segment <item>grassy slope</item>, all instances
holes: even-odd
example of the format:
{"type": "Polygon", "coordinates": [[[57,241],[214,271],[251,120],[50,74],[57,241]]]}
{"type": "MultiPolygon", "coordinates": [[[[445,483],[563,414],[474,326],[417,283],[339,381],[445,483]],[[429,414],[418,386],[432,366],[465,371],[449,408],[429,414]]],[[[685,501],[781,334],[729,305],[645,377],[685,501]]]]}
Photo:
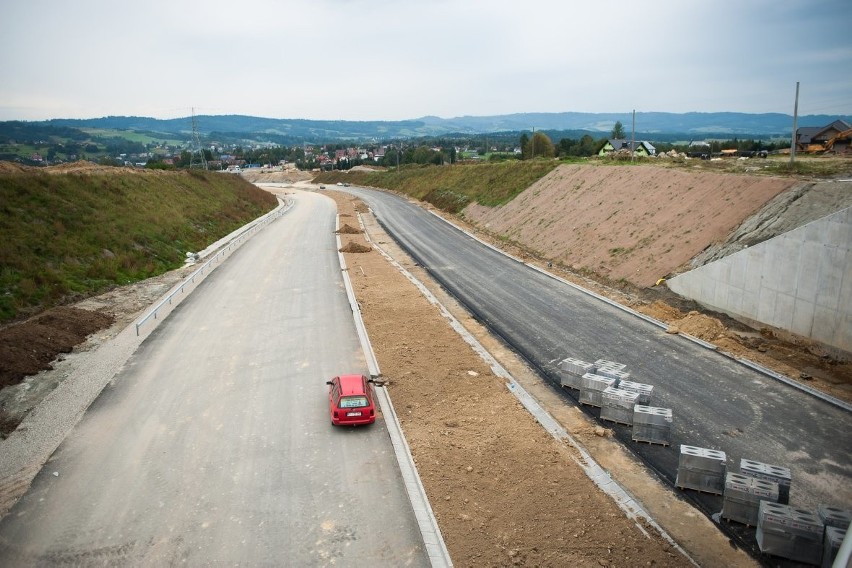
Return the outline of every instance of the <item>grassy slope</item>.
{"type": "Polygon", "coordinates": [[[38,171],[0,172],[0,323],[62,302],[71,297],[91,295],[112,287],[153,276],[182,265],[187,251],[200,250],[252,219],[272,209],[277,202],[273,196],[235,176],[201,172],[128,172],[99,170],[88,173],[51,174],[38,171]]]}
{"type": "Polygon", "coordinates": [[[460,211],[469,203],[475,201],[483,205],[496,206],[507,202],[559,165],[555,160],[536,160],[532,161],[510,161],[499,163],[469,164],[442,167],[430,166],[410,166],[395,170],[368,172],[357,171],[321,173],[314,179],[315,183],[333,184],[339,181],[360,185],[392,189],[430,203],[442,209],[455,213],[460,211]]]}
{"type": "MultiPolygon", "coordinates": [[[[430,203],[448,212],[457,213],[472,201],[490,207],[506,204],[557,166],[571,161],[535,160],[488,163],[458,164],[453,166],[404,166],[399,169],[377,170],[373,172],[355,171],[337,171],[320,173],[313,179],[315,183],[333,184],[339,182],[390,189],[430,203]]],[[[790,165],[788,156],[775,156],[769,159],[745,160],[730,159],[713,161],[676,159],[640,160],[633,162],[629,159],[579,160],[573,162],[603,167],[618,165],[625,165],[665,167],[690,171],[705,171],[753,175],[800,176],[820,178],[849,175],[850,162],[848,158],[825,156],[799,156],[794,165],[790,165]]]]}

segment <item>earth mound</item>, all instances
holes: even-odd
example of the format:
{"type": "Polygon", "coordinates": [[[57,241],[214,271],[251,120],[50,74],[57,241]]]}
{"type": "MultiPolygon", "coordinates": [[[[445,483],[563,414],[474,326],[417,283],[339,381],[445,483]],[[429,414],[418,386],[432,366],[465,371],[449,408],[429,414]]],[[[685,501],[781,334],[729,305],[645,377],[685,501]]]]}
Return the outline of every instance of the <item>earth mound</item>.
{"type": "Polygon", "coordinates": [[[351,242],[339,249],[339,252],[348,253],[366,253],[371,251],[373,249],[371,247],[359,244],[360,243],[351,242]]]}
{"type": "Polygon", "coordinates": [[[112,325],[115,319],[112,315],[101,312],[95,312],[67,306],[61,306],[47,311],[26,321],[8,326],[0,330],[0,388],[21,382],[23,378],[51,368],[51,363],[59,353],[68,353],[77,345],[83,342],[88,335],[112,325]]]}
{"type": "Polygon", "coordinates": [[[349,225],[350,224],[345,224],[339,228],[336,232],[338,234],[360,234],[362,231],[349,225]]]}

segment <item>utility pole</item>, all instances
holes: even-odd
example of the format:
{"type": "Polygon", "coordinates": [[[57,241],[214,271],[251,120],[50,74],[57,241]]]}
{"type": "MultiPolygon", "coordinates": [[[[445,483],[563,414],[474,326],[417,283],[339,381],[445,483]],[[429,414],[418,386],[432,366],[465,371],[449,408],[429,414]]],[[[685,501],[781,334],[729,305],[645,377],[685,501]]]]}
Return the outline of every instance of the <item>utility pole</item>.
{"type": "Polygon", "coordinates": [[[632,149],[631,156],[631,162],[633,162],[635,158],[636,151],[635,144],[635,108],[632,114],[632,130],[631,151],[632,149]]]}
{"type": "Polygon", "coordinates": [[[796,91],[794,107],[794,112],[792,132],[791,141],[791,156],[790,163],[791,167],[794,164],[796,148],[797,122],[798,105],[799,93],[799,82],[796,82],[796,91]]]}
{"type": "Polygon", "coordinates": [[[531,159],[534,159],[535,156],[534,151],[535,150],[534,143],[535,129],[533,126],[532,131],[532,137],[530,141],[531,151],[531,159]]]}

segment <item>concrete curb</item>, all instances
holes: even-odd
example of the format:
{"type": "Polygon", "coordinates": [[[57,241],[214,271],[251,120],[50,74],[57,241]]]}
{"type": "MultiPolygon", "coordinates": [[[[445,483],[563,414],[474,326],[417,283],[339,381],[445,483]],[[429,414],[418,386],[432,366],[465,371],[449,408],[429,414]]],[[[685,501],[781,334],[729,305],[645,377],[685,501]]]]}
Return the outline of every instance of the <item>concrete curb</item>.
{"type": "MultiPolygon", "coordinates": [[[[385,419],[385,423],[391,440],[404,483],[431,565],[436,568],[449,568],[453,566],[450,556],[424,488],[388,392],[385,388],[377,385],[375,391],[385,419]]],[[[370,375],[375,378],[380,376],[380,371],[360,310],[348,273],[343,253],[339,252],[341,247],[341,240],[338,233],[336,239],[339,261],[347,295],[370,375]]],[[[359,215],[359,222],[363,233],[372,246],[380,250],[369,238],[359,215]]],[[[340,228],[338,215],[336,223],[336,231],[340,228]]]]}

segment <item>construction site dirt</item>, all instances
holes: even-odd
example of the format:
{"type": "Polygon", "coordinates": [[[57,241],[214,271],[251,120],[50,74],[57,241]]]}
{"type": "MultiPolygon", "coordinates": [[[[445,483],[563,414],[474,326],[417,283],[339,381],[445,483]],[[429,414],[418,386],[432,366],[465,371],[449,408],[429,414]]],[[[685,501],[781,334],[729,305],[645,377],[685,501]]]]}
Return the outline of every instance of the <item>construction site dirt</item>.
{"type": "MultiPolygon", "coordinates": [[[[622,566],[627,565],[688,566],[689,560],[653,530],[628,518],[583,473],[575,461],[575,449],[555,440],[524,410],[493,373],[449,325],[447,321],[396,268],[368,244],[360,232],[346,231],[341,237],[353,284],[370,336],[407,439],[455,565],[622,566]]],[[[342,225],[357,226],[356,211],[361,211],[371,239],[419,279],[607,471],[643,503],[655,520],[700,565],[751,565],[755,561],[729,545],[728,538],[673,490],[666,488],[603,428],[557,397],[514,354],[465,313],[371,221],[367,208],[346,193],[326,192],[337,202],[342,225]]],[[[669,324],[674,332],[687,333],[849,402],[852,376],[848,363],[831,358],[816,344],[769,329],[752,329],[723,315],[710,313],[660,287],[639,286],[576,270],[543,251],[503,241],[498,243],[508,251],[574,282],[669,324]]],[[[44,319],[24,322],[0,330],[0,366],[6,386],[0,393],[4,432],[9,432],[67,372],[48,369],[74,339],[46,332],[44,319]],[[19,369],[21,344],[40,351],[45,371],[31,376],[33,368],[19,369]],[[45,344],[45,337],[57,339],[55,348],[45,344]]],[[[182,269],[53,312],[47,322],[78,337],[73,364],[85,366],[85,355],[111,339],[188,272],[182,269]]],[[[474,224],[466,228],[490,239],[489,231],[474,224]]],[[[295,189],[282,188],[271,191],[286,193],[295,189]]]]}

